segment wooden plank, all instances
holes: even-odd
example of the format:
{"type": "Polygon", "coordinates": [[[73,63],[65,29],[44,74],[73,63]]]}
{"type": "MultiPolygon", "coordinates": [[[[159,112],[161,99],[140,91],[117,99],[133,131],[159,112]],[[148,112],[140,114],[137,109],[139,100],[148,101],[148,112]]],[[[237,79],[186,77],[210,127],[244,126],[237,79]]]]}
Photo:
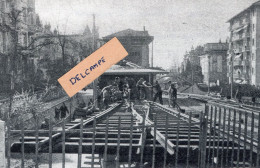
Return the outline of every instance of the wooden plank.
{"type": "Polygon", "coordinates": [[[25,155],[24,150],[24,135],[25,137],[24,132],[24,123],[22,119],[21,128],[22,126],[21,133],[21,139],[22,137],[21,144],[22,142],[21,147],[22,156],[21,159],[21,168],[24,168],[25,155]]]}
{"type": "MultiPolygon", "coordinates": [[[[218,141],[217,146],[217,156],[216,154],[217,160],[217,165],[219,162],[219,157],[218,159],[219,154],[220,142],[220,136],[221,136],[219,132],[218,131],[217,138],[217,143],[218,141]]],[[[218,111],[219,115],[218,122],[219,126],[218,129],[220,129],[221,123],[221,115],[222,117],[221,109],[222,108],[218,107],[218,111]]]]}
{"type": "Polygon", "coordinates": [[[129,147],[128,162],[128,167],[131,167],[132,154],[132,150],[133,138],[133,125],[134,123],[133,116],[131,116],[130,132],[130,140],[129,147]]]}
{"type": "Polygon", "coordinates": [[[78,143],[79,141],[78,154],[78,162],[77,167],[80,168],[81,168],[82,156],[82,146],[83,132],[83,120],[81,117],[80,128],[80,135],[79,139],[78,143]]]}
{"type": "Polygon", "coordinates": [[[51,115],[49,118],[49,149],[48,154],[49,152],[49,158],[48,162],[49,164],[49,168],[52,168],[52,128],[51,115]]]}
{"type": "MultiPolygon", "coordinates": [[[[106,115],[112,111],[113,110],[120,105],[120,103],[116,103],[114,104],[109,108],[102,112],[98,113],[98,114],[87,119],[83,121],[83,126],[84,126],[94,121],[95,117],[97,119],[102,117],[106,115]]],[[[75,125],[68,128],[65,130],[77,129],[75,128],[80,127],[80,123],[75,123],[75,125]]],[[[60,137],[61,136],[61,132],[59,132],[55,134],[52,137],[52,139],[56,139],[60,137]]],[[[49,142],[49,138],[47,138],[43,140],[39,143],[42,145],[44,145],[49,142]]]]}
{"type": "MultiPolygon", "coordinates": [[[[240,148],[241,134],[241,123],[239,124],[238,133],[238,148],[237,157],[237,161],[236,159],[237,165],[236,163],[237,168],[239,167],[240,153],[240,148]]],[[[241,121],[242,117],[242,113],[243,112],[239,111],[239,123],[241,121]]]]}
{"type": "MultiPolygon", "coordinates": [[[[168,153],[172,155],[174,154],[174,148],[173,150],[174,144],[172,144],[168,139],[167,144],[167,146],[164,146],[165,142],[165,138],[157,129],[154,131],[154,129],[152,126],[150,133],[154,138],[155,136],[154,132],[155,132],[156,132],[156,140],[163,146],[161,147],[167,148],[168,153]]],[[[133,107],[133,103],[131,107],[133,115],[137,117],[138,119],[142,119],[142,118],[136,111],[133,107]]],[[[152,125],[153,123],[152,121],[147,118],[146,121],[147,124],[152,125]]]]}
{"type": "Polygon", "coordinates": [[[96,127],[96,118],[94,118],[93,125],[93,134],[92,139],[93,137],[92,142],[92,154],[91,167],[93,168],[94,166],[94,161],[95,147],[96,143],[95,145],[96,129],[95,131],[96,127]]]}
{"type": "Polygon", "coordinates": [[[177,131],[176,145],[176,149],[175,162],[175,167],[177,168],[178,166],[178,162],[179,148],[179,132],[180,126],[179,128],[180,120],[180,112],[178,113],[178,117],[177,126],[178,124],[177,131]]]}
{"type": "MultiPolygon", "coordinates": [[[[258,140],[257,151],[260,151],[260,114],[258,117],[258,140]]],[[[257,167],[259,167],[260,157],[260,152],[257,152],[256,166],[257,167]]]]}
{"type": "Polygon", "coordinates": [[[155,113],[154,115],[153,113],[154,123],[154,128],[153,132],[154,130],[153,134],[154,132],[153,143],[153,149],[152,164],[152,168],[155,168],[155,160],[156,146],[156,137],[157,133],[156,135],[157,125],[157,113],[155,113]]]}
{"type": "MultiPolygon", "coordinates": [[[[214,106],[214,127],[213,131],[214,129],[213,136],[213,149],[215,148],[216,133],[216,128],[217,114],[217,108],[218,107],[214,106]]],[[[215,151],[214,149],[212,153],[212,158],[216,157],[215,156],[215,151]]],[[[214,166],[214,159],[212,159],[211,166],[214,166]]]]}
{"type": "Polygon", "coordinates": [[[250,167],[253,167],[253,144],[254,130],[254,117],[255,119],[254,114],[252,111],[252,113],[251,116],[252,114],[251,119],[251,135],[250,142],[251,140],[250,145],[250,167]]]}
{"type": "MultiPolygon", "coordinates": [[[[208,116],[210,115],[210,124],[209,128],[210,132],[212,131],[212,125],[213,111],[213,106],[210,106],[210,114],[208,116]]],[[[211,151],[209,148],[209,153],[207,159],[207,168],[209,168],[210,164],[210,157],[213,157],[211,155],[211,151]]],[[[211,133],[209,135],[209,146],[211,146],[211,141],[212,141],[211,137],[211,133]]]]}
{"type": "Polygon", "coordinates": [[[121,122],[121,118],[119,115],[118,128],[118,135],[117,139],[118,137],[117,143],[116,158],[116,168],[120,168],[120,162],[119,164],[120,156],[120,152],[119,154],[120,148],[120,132],[121,128],[120,130],[121,122]]]}
{"type": "MultiPolygon", "coordinates": [[[[167,142],[168,138],[167,140],[168,136],[168,128],[169,120],[168,122],[169,118],[168,114],[167,113],[166,117],[165,121],[166,119],[166,125],[164,126],[166,126],[165,130],[166,128],[165,133],[165,142],[164,146],[167,146],[167,142]]],[[[167,152],[167,149],[166,151],[167,148],[164,149],[164,150],[164,157],[163,168],[166,168],[167,152]]],[[[176,152],[177,154],[175,155],[178,155],[178,152],[176,152]]]]}
{"type": "MultiPolygon", "coordinates": [[[[226,137],[222,136],[222,144],[221,159],[221,167],[223,167],[224,153],[224,146],[225,138],[226,137]]],[[[226,129],[225,131],[226,124],[225,126],[226,116],[226,108],[224,108],[223,121],[223,130],[225,133],[226,129]]]]}
{"type": "Polygon", "coordinates": [[[108,126],[109,120],[107,116],[106,118],[106,122],[105,137],[105,142],[104,157],[104,168],[108,167],[107,166],[107,163],[108,159],[107,161],[108,156],[107,158],[108,145],[107,147],[108,141],[108,126]]]}
{"type": "Polygon", "coordinates": [[[189,115],[189,123],[188,121],[189,125],[188,138],[187,143],[188,141],[187,154],[186,166],[189,167],[190,155],[190,139],[191,133],[190,135],[191,131],[190,129],[191,127],[191,120],[192,112],[190,112],[189,115]]]}
{"type": "MultiPolygon", "coordinates": [[[[230,140],[230,132],[231,128],[230,130],[231,124],[230,120],[231,122],[231,111],[232,110],[228,109],[228,127],[227,125],[228,129],[227,132],[228,130],[227,141],[228,143],[230,140]]],[[[227,150],[226,154],[226,158],[229,158],[229,153],[227,150]]],[[[226,168],[228,166],[228,162],[226,160],[226,166],[225,164],[226,168]]],[[[228,144],[227,147],[229,146],[228,144]]]]}
{"type": "Polygon", "coordinates": [[[248,119],[248,115],[249,114],[245,113],[245,120],[244,135],[244,142],[243,157],[243,165],[245,166],[246,151],[247,143],[247,129],[248,119]]]}
{"type": "Polygon", "coordinates": [[[36,132],[36,137],[35,152],[35,168],[38,168],[39,165],[38,160],[38,154],[39,150],[38,152],[39,146],[39,133],[38,122],[38,120],[39,122],[38,117],[36,117],[36,126],[35,124],[36,132]]]}
{"type": "Polygon", "coordinates": [[[65,121],[63,118],[62,125],[62,168],[65,168],[65,121]]]}
{"type": "Polygon", "coordinates": [[[231,163],[233,163],[234,157],[234,147],[235,143],[234,145],[236,130],[235,131],[236,125],[235,127],[236,119],[236,112],[237,114],[236,110],[233,110],[233,114],[234,112],[233,117],[233,130],[232,141],[233,139],[232,148],[231,159],[231,163]]]}

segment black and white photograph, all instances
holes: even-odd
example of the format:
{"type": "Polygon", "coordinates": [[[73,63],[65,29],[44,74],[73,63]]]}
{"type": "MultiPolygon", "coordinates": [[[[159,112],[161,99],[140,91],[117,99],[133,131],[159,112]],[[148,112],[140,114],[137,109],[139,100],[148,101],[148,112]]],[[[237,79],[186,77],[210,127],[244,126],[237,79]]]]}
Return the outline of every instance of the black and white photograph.
{"type": "Polygon", "coordinates": [[[210,168],[260,168],[260,1],[256,0],[0,0],[0,168],[210,168]]]}

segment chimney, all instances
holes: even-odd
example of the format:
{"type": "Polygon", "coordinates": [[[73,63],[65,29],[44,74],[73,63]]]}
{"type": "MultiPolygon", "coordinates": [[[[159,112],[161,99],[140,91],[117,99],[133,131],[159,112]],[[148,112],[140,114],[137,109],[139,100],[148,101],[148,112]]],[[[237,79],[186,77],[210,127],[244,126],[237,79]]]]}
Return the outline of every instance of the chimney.
{"type": "Polygon", "coordinates": [[[143,26],[143,31],[147,31],[145,29],[145,26],[143,26]]]}

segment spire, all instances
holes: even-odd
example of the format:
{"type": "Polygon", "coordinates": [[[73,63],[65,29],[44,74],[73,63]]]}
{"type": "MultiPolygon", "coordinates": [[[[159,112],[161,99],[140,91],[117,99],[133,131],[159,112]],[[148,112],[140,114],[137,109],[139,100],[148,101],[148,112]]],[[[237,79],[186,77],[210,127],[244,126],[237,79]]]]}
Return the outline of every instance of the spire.
{"type": "Polygon", "coordinates": [[[83,35],[87,37],[91,37],[91,33],[90,29],[88,25],[87,24],[84,30],[83,35]]]}

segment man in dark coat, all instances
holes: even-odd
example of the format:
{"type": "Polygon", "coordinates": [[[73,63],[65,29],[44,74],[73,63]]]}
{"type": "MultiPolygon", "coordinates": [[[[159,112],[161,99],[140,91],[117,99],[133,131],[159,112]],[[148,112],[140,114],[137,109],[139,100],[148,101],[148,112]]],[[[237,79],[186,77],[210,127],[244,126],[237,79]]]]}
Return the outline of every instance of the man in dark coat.
{"type": "Polygon", "coordinates": [[[67,113],[69,113],[68,109],[65,104],[64,102],[63,104],[60,108],[61,118],[62,119],[66,117],[67,113]]]}
{"type": "Polygon", "coordinates": [[[156,85],[151,86],[154,88],[155,88],[155,93],[153,101],[156,102],[157,98],[159,98],[160,104],[162,104],[163,105],[162,92],[161,86],[159,84],[157,80],[155,84],[156,85]]]}

